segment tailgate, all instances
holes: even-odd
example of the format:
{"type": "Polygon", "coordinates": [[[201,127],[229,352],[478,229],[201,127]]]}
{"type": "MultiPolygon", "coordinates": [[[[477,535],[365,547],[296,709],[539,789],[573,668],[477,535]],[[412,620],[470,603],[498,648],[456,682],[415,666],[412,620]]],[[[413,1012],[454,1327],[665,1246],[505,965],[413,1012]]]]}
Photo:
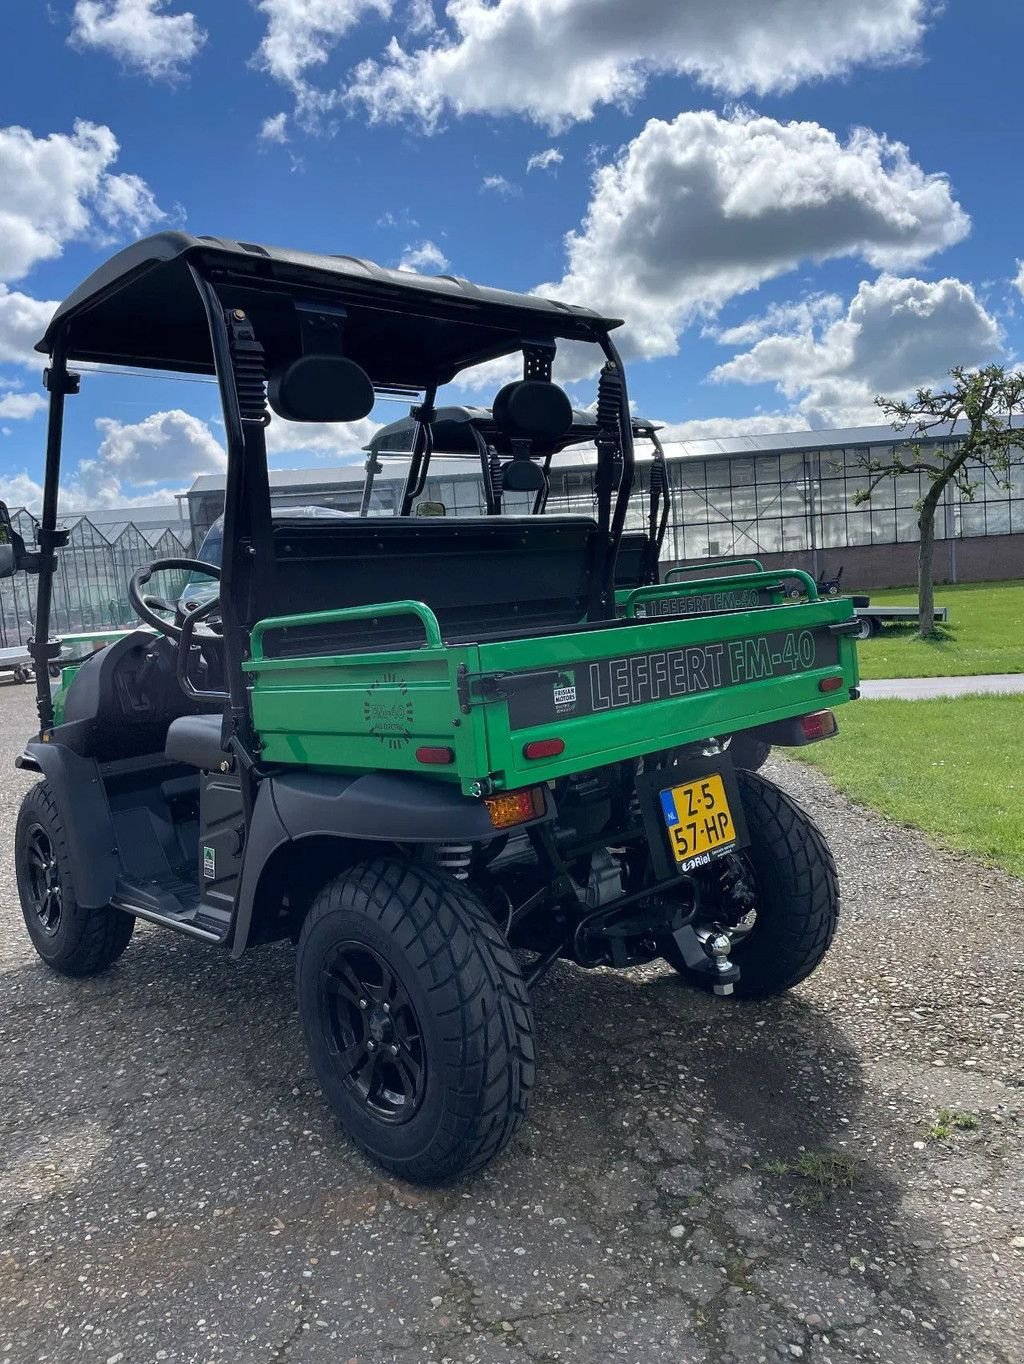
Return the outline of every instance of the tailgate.
{"type": "Polygon", "coordinates": [[[845,701],[858,680],[855,644],[844,630],[855,619],[850,601],[839,599],[714,616],[626,622],[615,628],[544,638],[480,644],[480,673],[469,678],[470,705],[483,712],[489,765],[497,784],[514,787],[779,720],[845,701]],[[528,758],[524,749],[533,741],[556,738],[565,745],[558,757],[528,758]]]}

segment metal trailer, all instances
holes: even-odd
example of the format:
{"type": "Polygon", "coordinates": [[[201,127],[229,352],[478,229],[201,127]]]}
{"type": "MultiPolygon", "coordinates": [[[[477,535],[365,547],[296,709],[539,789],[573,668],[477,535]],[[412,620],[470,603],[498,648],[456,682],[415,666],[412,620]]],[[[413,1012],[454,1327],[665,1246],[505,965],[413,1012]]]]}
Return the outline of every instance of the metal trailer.
{"type": "MultiPolygon", "coordinates": [[[[878,635],[885,624],[912,624],[918,619],[919,611],[915,606],[858,606],[855,602],[854,610],[860,627],[856,637],[860,639],[867,639],[878,635]]],[[[947,606],[934,609],[934,622],[947,624],[949,612],[947,606]]]]}
{"type": "Polygon", "coordinates": [[[10,673],[16,683],[26,683],[32,681],[34,677],[33,662],[26,645],[21,645],[0,649],[0,673],[10,673]]]}

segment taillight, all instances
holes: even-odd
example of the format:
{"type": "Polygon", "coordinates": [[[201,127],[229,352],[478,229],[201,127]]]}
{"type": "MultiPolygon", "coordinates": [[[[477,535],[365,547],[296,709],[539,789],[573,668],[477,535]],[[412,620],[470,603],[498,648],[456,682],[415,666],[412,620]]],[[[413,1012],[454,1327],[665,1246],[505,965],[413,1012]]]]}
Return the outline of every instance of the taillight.
{"type": "Polygon", "coordinates": [[[524,746],[523,753],[527,759],[536,759],[559,756],[565,751],[565,742],[558,738],[549,738],[527,742],[524,746]]]}
{"type": "Polygon", "coordinates": [[[827,709],[807,714],[799,718],[806,742],[813,742],[831,737],[837,733],[838,726],[834,713],[827,709]]]}
{"type": "Polygon", "coordinates": [[[533,787],[527,789],[486,797],[483,802],[487,809],[493,826],[497,829],[507,828],[530,820],[544,813],[544,796],[542,787],[533,787]]]}
{"type": "Polygon", "coordinates": [[[429,765],[449,765],[455,761],[455,754],[453,748],[440,746],[424,746],[416,749],[415,756],[418,762],[429,765]]]}

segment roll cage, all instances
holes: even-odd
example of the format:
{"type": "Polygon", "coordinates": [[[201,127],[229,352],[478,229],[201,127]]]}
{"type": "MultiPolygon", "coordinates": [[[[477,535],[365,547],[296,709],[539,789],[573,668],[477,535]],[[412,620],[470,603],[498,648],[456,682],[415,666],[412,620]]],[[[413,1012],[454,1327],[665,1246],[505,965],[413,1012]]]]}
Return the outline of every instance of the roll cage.
{"type": "Polygon", "coordinates": [[[345,385],[365,383],[369,394],[410,398],[413,431],[406,501],[421,487],[433,448],[437,390],[465,368],[521,351],[525,380],[548,385],[559,340],[590,341],[603,353],[596,414],[589,422],[597,447],[596,503],[601,553],[596,558],[592,615],[608,619],[614,614],[614,564],[634,475],[633,435],[625,371],[610,333],[622,322],[558,301],[478,286],[454,276],[427,277],[385,268],[351,256],[309,254],[227,239],[167,231],[132,244],[87,278],[59,307],[36,348],[51,358],[44,375],[49,404],[42,514],[38,534],[36,637],[29,647],[36,664],[38,714],[43,738],[55,720],[46,669],[61,647],[49,638],[55,553],[68,539],[57,518],[65,398],[78,392],[80,378],[68,366],[77,361],[216,376],[222,401],[227,451],[221,591],[227,740],[244,776],[255,768],[255,744],[244,669],[251,631],[264,612],[274,568],[265,428],[272,419],[267,404],[300,420],[353,420],[345,411],[345,385]],[[323,411],[285,394],[286,383],[311,373],[325,380],[337,375],[339,387],[323,411]]]}

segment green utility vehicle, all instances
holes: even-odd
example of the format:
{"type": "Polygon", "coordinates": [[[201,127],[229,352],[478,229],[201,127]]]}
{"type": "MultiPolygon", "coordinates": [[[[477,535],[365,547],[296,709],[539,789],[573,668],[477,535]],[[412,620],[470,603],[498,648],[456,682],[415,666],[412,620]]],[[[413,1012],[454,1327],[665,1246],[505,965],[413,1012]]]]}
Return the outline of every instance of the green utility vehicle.
{"type": "MultiPolygon", "coordinates": [[[[834,864],[820,831],[787,793],[734,765],[720,736],[752,732],[770,742],[807,743],[836,732],[830,704],[856,695],[855,621],[847,601],[821,599],[805,574],[806,601],[683,615],[641,615],[654,593],[682,602],[719,585],[690,581],[632,588],[617,614],[615,569],[636,469],[625,374],[611,335],[618,322],[560,302],[384,269],[350,257],[305,254],[175,231],[136,242],[87,279],[58,309],[42,341],[50,406],[42,519],[31,551],[1,515],[0,571],[38,574],[35,658],[40,726],[18,763],[41,778],[22,803],[14,853],[26,926],[40,956],[57,971],[82,977],[112,965],[142,919],[240,955],[255,944],[294,939],[300,1014],[313,1065],[328,1099],[353,1141],[389,1169],[413,1181],[437,1181],[477,1169],[499,1152],[522,1122],[535,1073],[530,992],[560,957],[584,967],[625,967],[664,958],[693,986],[758,998],[790,988],[814,970],[831,942],[839,905],[834,864]],[[67,671],[54,694],[46,673],[62,647],[49,637],[51,587],[66,533],[56,517],[65,400],[79,389],[76,361],[217,376],[228,447],[221,565],[159,559],[135,573],[129,595],[144,625],[67,671]],[[572,425],[570,401],[550,378],[560,340],[591,343],[598,353],[596,515],[272,517],[264,436],[269,420],[356,422],[384,395],[411,402],[415,426],[408,487],[413,493],[433,442],[438,388],[479,362],[521,352],[525,376],[496,395],[493,418],[509,438],[501,485],[542,492],[546,452],[572,425]],[[158,573],[208,575],[217,595],[152,595],[158,573]]],[[[727,583],[758,593],[781,577],[755,571],[727,583]]]]}

